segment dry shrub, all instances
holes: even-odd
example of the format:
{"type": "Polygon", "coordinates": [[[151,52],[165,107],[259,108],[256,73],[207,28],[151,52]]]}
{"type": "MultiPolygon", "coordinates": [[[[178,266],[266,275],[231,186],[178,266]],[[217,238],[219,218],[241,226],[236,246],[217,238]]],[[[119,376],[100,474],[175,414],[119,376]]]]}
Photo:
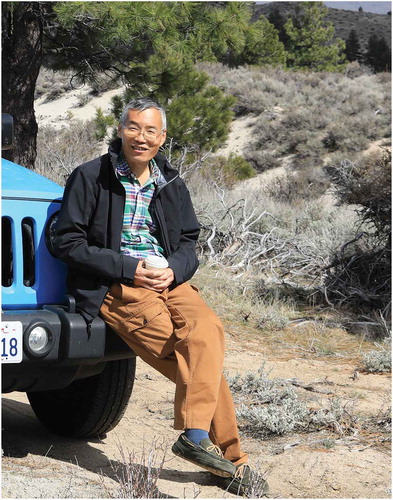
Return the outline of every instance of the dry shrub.
{"type": "Polygon", "coordinates": [[[374,373],[391,372],[391,362],[392,352],[391,335],[386,337],[382,343],[375,343],[377,349],[372,350],[363,354],[362,369],[367,372],[374,373]]]}
{"type": "Polygon", "coordinates": [[[391,232],[391,152],[386,148],[382,148],[381,151],[368,156],[356,162],[344,161],[336,166],[329,167],[326,169],[336,186],[336,193],[342,203],[359,205],[359,213],[363,221],[371,223],[375,226],[375,234],[382,244],[386,244],[389,241],[391,232]]]}
{"type": "MultiPolygon", "coordinates": [[[[45,102],[49,102],[58,98],[68,91],[76,89],[85,88],[88,94],[81,99],[88,100],[94,96],[96,96],[103,92],[118,87],[118,83],[110,76],[103,74],[97,76],[94,82],[87,86],[79,80],[72,70],[53,70],[42,66],[37,79],[35,90],[35,100],[45,95],[45,102]]],[[[84,102],[79,102],[78,105],[83,106],[84,102]]]]}
{"type": "Polygon", "coordinates": [[[340,247],[350,237],[354,236],[353,225],[354,218],[351,211],[337,207],[324,207],[317,201],[310,202],[298,199],[295,203],[275,199],[260,191],[253,192],[249,190],[232,192],[213,184],[194,180],[190,186],[197,214],[202,225],[202,233],[199,242],[200,255],[224,266],[230,266],[234,269],[267,269],[282,275],[304,274],[304,278],[315,279],[328,263],[331,252],[340,247]]]}
{"type": "Polygon", "coordinates": [[[213,83],[238,98],[235,111],[239,114],[258,114],[259,118],[255,125],[252,144],[247,154],[247,158],[257,168],[264,169],[259,157],[261,151],[273,154],[276,158],[293,152],[299,159],[305,159],[311,156],[315,158],[315,164],[322,164],[321,157],[331,151],[340,151],[344,157],[354,159],[359,152],[367,148],[371,141],[390,137],[391,125],[391,74],[366,75],[364,69],[355,64],[348,68],[347,74],[325,73],[308,73],[283,70],[279,68],[259,68],[247,67],[231,69],[218,65],[206,64],[202,67],[211,77],[213,83]]]}
{"type": "Polygon", "coordinates": [[[40,127],[37,140],[37,157],[35,165],[35,171],[61,185],[64,185],[69,175],[77,166],[98,156],[102,146],[100,142],[95,138],[95,128],[93,122],[82,122],[74,120],[60,129],[49,126],[40,127]]]}
{"type": "Polygon", "coordinates": [[[291,203],[300,200],[310,200],[317,199],[326,192],[330,185],[329,181],[320,169],[310,167],[306,169],[298,171],[286,173],[285,175],[277,177],[271,182],[267,188],[269,195],[277,199],[291,203]]]}
{"type": "Polygon", "coordinates": [[[377,155],[371,155],[358,162],[342,162],[338,166],[327,169],[336,185],[337,195],[343,203],[358,205],[358,213],[363,230],[359,232],[358,236],[341,247],[340,251],[335,254],[327,270],[325,282],[325,296],[329,302],[347,306],[365,314],[381,310],[383,318],[388,319],[390,315],[391,277],[391,158],[388,149],[384,149],[377,155]]]}
{"type": "Polygon", "coordinates": [[[281,161],[277,158],[276,154],[268,151],[259,150],[261,151],[255,151],[250,154],[247,150],[244,155],[246,160],[254,167],[256,171],[261,172],[274,168],[281,166],[281,161]]]}
{"type": "Polygon", "coordinates": [[[64,93],[72,89],[71,81],[72,77],[72,72],[68,71],[54,71],[41,66],[41,69],[37,79],[35,90],[35,99],[36,99],[45,95],[45,102],[48,102],[58,98],[64,93]]]}
{"type": "Polygon", "coordinates": [[[339,306],[345,306],[363,315],[371,315],[373,311],[382,311],[384,317],[389,319],[390,313],[391,281],[391,252],[387,249],[364,251],[358,246],[357,252],[347,256],[343,256],[344,252],[340,252],[327,269],[323,288],[326,299],[329,303],[339,306]]]}
{"type": "Polygon", "coordinates": [[[314,398],[309,400],[299,395],[292,385],[293,380],[289,380],[277,378],[269,379],[263,363],[257,372],[248,372],[243,376],[238,373],[233,377],[228,377],[228,382],[238,407],[237,412],[240,428],[247,434],[257,438],[262,438],[272,435],[282,435],[297,432],[315,432],[325,429],[329,429],[341,435],[354,433],[357,418],[354,414],[353,402],[345,402],[337,397],[330,397],[326,402],[322,401],[316,402],[314,398]],[[312,405],[312,409],[308,407],[312,405]]]}
{"type": "Polygon", "coordinates": [[[119,448],[121,460],[118,464],[112,464],[113,472],[120,486],[119,490],[113,495],[112,491],[107,491],[109,497],[114,498],[167,498],[167,495],[162,494],[158,488],[158,480],[166,461],[166,453],[167,445],[162,441],[155,440],[151,444],[148,450],[144,448],[138,457],[135,452],[125,451],[123,447],[119,443],[119,448]]]}

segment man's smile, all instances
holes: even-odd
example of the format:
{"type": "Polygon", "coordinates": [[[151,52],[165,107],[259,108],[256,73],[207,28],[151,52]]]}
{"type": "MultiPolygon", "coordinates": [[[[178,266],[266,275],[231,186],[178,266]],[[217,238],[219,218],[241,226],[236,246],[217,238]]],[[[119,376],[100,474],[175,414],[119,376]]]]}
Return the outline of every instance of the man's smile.
{"type": "Polygon", "coordinates": [[[146,146],[132,145],[131,148],[136,151],[140,152],[144,152],[148,150],[149,148],[146,146]]]}

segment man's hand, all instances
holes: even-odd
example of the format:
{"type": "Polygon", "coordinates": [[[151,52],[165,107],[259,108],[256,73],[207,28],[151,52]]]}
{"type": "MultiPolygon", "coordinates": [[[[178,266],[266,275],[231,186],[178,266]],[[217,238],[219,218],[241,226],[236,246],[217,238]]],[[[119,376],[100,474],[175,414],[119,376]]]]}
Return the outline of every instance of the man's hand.
{"type": "Polygon", "coordinates": [[[174,279],[174,275],[173,270],[169,268],[152,270],[143,268],[143,261],[141,260],[138,264],[134,277],[133,281],[134,285],[146,288],[157,292],[161,292],[170,286],[174,279]]]}

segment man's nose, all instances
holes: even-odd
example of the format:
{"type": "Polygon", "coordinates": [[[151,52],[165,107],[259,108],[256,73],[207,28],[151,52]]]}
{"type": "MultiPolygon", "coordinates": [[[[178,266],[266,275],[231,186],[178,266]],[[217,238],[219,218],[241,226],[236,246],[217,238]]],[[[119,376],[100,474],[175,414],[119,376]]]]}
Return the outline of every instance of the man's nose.
{"type": "Polygon", "coordinates": [[[135,140],[136,138],[138,142],[146,142],[145,135],[144,137],[144,132],[141,130],[140,130],[135,137],[135,140]]]}

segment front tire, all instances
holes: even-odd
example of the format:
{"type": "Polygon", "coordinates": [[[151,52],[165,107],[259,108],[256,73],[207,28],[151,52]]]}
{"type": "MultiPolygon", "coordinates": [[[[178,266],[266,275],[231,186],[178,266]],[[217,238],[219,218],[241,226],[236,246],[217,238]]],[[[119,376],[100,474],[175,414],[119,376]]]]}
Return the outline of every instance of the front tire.
{"type": "Polygon", "coordinates": [[[38,419],[52,432],[61,436],[85,438],[97,437],[111,430],[118,424],[126,409],[133,387],[135,375],[136,358],[125,359],[107,362],[103,371],[97,375],[75,381],[67,387],[59,390],[33,392],[27,393],[31,406],[38,419]]]}

